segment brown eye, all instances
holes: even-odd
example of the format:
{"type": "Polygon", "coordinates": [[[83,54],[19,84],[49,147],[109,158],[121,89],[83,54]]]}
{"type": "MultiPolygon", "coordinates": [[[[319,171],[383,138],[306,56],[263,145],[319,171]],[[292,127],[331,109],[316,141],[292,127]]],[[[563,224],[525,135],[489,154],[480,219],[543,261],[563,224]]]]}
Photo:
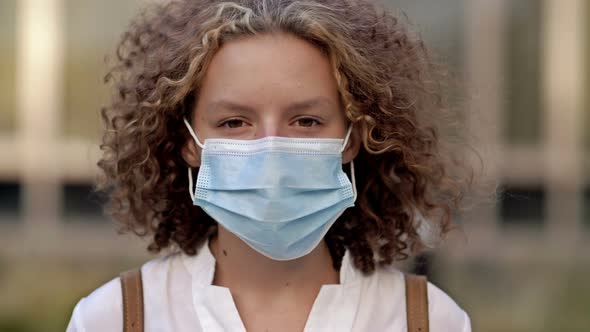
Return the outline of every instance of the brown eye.
{"type": "Polygon", "coordinates": [[[220,126],[229,128],[233,129],[234,128],[238,128],[244,126],[244,121],[243,121],[239,119],[231,119],[224,121],[220,126]]]}
{"type": "Polygon", "coordinates": [[[319,124],[319,121],[316,120],[312,118],[302,118],[297,120],[296,121],[297,125],[303,127],[311,127],[319,124]]]}

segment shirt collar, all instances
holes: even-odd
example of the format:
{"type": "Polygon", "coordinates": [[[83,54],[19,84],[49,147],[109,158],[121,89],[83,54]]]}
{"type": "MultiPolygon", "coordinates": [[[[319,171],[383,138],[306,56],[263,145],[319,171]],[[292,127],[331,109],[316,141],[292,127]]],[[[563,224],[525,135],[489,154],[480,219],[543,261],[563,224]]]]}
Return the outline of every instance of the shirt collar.
{"type": "MultiPolygon", "coordinates": [[[[216,261],[209,247],[209,242],[207,239],[199,249],[197,254],[193,256],[182,254],[183,263],[191,275],[193,281],[199,285],[203,286],[212,284],[214,278],[216,261]]],[[[340,282],[341,285],[350,284],[358,279],[363,275],[353,266],[353,262],[349,251],[346,250],[342,260],[341,267],[339,272],[340,282]]]]}
{"type": "Polygon", "coordinates": [[[213,283],[216,262],[214,257],[209,248],[209,242],[207,239],[202,246],[198,250],[196,255],[190,256],[183,253],[182,256],[183,263],[191,275],[193,282],[201,286],[210,285],[213,283]]]}
{"type": "Polygon", "coordinates": [[[351,255],[349,250],[346,250],[342,260],[340,271],[340,284],[346,284],[354,282],[363,275],[354,267],[351,255]]]}

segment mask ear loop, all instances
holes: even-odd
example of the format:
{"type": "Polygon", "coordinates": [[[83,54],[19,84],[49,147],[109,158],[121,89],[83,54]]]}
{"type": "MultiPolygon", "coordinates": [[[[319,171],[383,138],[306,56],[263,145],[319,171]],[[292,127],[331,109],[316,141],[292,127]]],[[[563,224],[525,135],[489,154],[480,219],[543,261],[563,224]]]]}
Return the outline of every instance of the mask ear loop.
{"type": "Polygon", "coordinates": [[[189,194],[191,198],[192,201],[194,201],[193,183],[192,170],[192,168],[190,167],[188,167],[188,171],[189,187],[189,194]]]}
{"type": "Polygon", "coordinates": [[[192,127],[186,118],[183,118],[183,120],[189,132],[195,141],[197,145],[201,148],[204,148],[204,144],[200,142],[192,127]]]}
{"type": "MultiPolygon", "coordinates": [[[[189,123],[186,118],[183,118],[183,122],[184,122],[189,132],[193,138],[197,145],[203,149],[205,145],[201,143],[198,138],[194,131],[189,123]]],[[[195,195],[193,189],[193,185],[192,168],[188,167],[189,190],[189,194],[191,198],[192,201],[194,201],[194,197],[195,195]]]]}
{"type": "Polygon", "coordinates": [[[346,149],[348,142],[352,132],[353,127],[351,123],[348,128],[347,133],[344,140],[343,144],[340,150],[341,153],[346,149]]]}
{"type": "Polygon", "coordinates": [[[356,180],[355,175],[354,161],[352,160],[351,159],[350,166],[351,178],[353,193],[353,202],[356,202],[357,196],[356,180]]]}
{"type": "MultiPolygon", "coordinates": [[[[353,192],[353,201],[355,202],[357,198],[357,193],[356,182],[355,173],[354,162],[352,159],[350,162],[350,166],[351,180],[353,192]]],[[[351,123],[348,128],[343,144],[340,151],[342,153],[346,148],[350,137],[352,132],[353,127],[352,123],[351,123]]]]}

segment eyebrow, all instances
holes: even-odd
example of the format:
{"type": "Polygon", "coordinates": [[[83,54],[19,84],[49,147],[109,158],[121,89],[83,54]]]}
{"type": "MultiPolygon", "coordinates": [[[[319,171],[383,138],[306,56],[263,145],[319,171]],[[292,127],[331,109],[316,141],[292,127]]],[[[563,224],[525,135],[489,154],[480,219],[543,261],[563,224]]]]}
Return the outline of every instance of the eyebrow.
{"type": "Polygon", "coordinates": [[[239,104],[228,100],[218,100],[220,101],[215,101],[209,104],[207,108],[207,112],[213,113],[221,109],[225,110],[241,112],[250,113],[254,113],[254,109],[248,106],[239,104]]]}
{"type": "MultiPolygon", "coordinates": [[[[312,109],[321,106],[336,107],[333,102],[329,99],[322,96],[311,98],[306,100],[293,103],[286,107],[285,111],[288,113],[293,113],[297,112],[312,109]]],[[[255,113],[255,109],[249,106],[240,104],[229,100],[225,100],[221,99],[223,100],[215,101],[209,104],[207,108],[208,112],[215,112],[221,109],[225,110],[241,112],[246,113],[255,113]]]]}
{"type": "Polygon", "coordinates": [[[302,111],[311,109],[316,108],[319,106],[336,107],[333,102],[329,99],[320,95],[319,97],[312,98],[304,101],[294,103],[289,106],[286,110],[288,113],[302,111]]]}

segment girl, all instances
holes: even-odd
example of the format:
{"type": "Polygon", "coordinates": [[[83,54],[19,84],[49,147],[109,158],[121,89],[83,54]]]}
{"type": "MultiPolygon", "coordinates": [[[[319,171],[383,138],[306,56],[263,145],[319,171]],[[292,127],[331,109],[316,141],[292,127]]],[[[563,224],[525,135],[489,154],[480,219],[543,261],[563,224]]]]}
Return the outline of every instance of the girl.
{"type": "Polygon", "coordinates": [[[134,330],[159,331],[426,331],[471,331],[468,315],[442,291],[430,283],[421,290],[428,298],[420,300],[420,284],[389,265],[414,254],[451,230],[451,214],[457,210],[465,187],[463,179],[453,176],[434,124],[435,115],[445,111],[434,70],[421,40],[410,35],[393,15],[364,0],[236,0],[224,2],[209,0],[177,0],[151,8],[133,22],[117,49],[118,63],[106,78],[114,81],[115,96],[111,105],[102,111],[106,127],[102,147],[104,154],[98,164],[105,176],[98,187],[110,196],[109,212],[128,229],[141,236],[151,236],[150,252],[176,247],[168,256],[153,259],[138,270],[106,283],[76,305],[67,331],[73,332],[134,330]]]}

